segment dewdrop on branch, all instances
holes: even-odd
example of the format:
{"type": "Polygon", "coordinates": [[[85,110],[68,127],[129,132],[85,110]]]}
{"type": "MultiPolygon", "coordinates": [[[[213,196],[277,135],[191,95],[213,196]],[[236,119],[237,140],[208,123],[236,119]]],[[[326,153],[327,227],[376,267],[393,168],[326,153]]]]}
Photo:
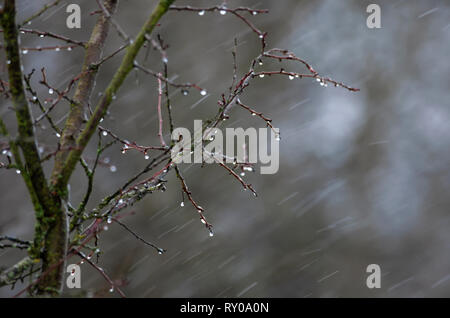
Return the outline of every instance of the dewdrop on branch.
{"type": "Polygon", "coordinates": [[[110,165],[110,171],[112,172],[116,172],[117,170],[116,166],[112,165],[111,167],[110,165]]]}
{"type": "Polygon", "coordinates": [[[202,16],[206,13],[204,12],[206,11],[202,10],[198,12],[198,15],[202,16]]]}
{"type": "Polygon", "coordinates": [[[183,201],[180,203],[180,207],[184,207],[185,205],[185,203],[183,201]]]}
{"type": "Polygon", "coordinates": [[[51,96],[54,92],[54,91],[51,87],[48,91],[48,92],[51,96]]]}
{"type": "Polygon", "coordinates": [[[203,97],[204,96],[207,94],[207,91],[203,89],[203,90],[200,91],[200,93],[203,97]]]}

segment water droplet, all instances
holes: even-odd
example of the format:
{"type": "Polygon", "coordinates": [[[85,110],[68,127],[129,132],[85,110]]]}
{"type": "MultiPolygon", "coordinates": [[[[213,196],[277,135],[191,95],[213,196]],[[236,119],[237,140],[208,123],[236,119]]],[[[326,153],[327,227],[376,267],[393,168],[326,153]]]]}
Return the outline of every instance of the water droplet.
{"type": "Polygon", "coordinates": [[[112,218],[109,216],[107,219],[107,223],[110,224],[112,223],[112,218]]]}
{"type": "Polygon", "coordinates": [[[252,14],[253,16],[254,14],[254,16],[258,14],[258,12],[257,11],[253,11],[252,14]]]}
{"type": "Polygon", "coordinates": [[[260,39],[263,39],[264,37],[263,33],[262,35],[261,33],[259,36],[260,39]]]}
{"type": "Polygon", "coordinates": [[[38,36],[41,38],[45,38],[43,37],[46,35],[42,34],[38,36]]]}
{"type": "Polygon", "coordinates": [[[184,89],[182,90],[181,91],[182,95],[187,96],[189,93],[189,91],[185,89],[184,89]]]}
{"type": "Polygon", "coordinates": [[[72,51],[72,47],[68,47],[67,50],[68,51],[72,51]]]}
{"type": "Polygon", "coordinates": [[[260,78],[264,78],[265,75],[264,74],[260,74],[259,76],[260,78]]]}
{"type": "Polygon", "coordinates": [[[27,51],[26,49],[22,51],[22,55],[23,53],[24,55],[28,53],[28,49],[27,51]]]}
{"type": "Polygon", "coordinates": [[[94,252],[95,253],[97,254],[100,253],[100,249],[98,248],[96,248],[94,252]]]}
{"type": "Polygon", "coordinates": [[[184,201],[183,200],[180,204],[181,207],[184,207],[185,205],[184,201]]]}
{"type": "Polygon", "coordinates": [[[51,96],[54,92],[54,91],[51,87],[48,92],[51,96]]]}
{"type": "Polygon", "coordinates": [[[202,217],[201,222],[204,224],[206,224],[205,218],[204,220],[202,217]]]}
{"type": "Polygon", "coordinates": [[[256,116],[256,113],[252,113],[252,116],[256,116]]]}
{"type": "Polygon", "coordinates": [[[56,49],[55,47],[55,51],[58,51],[56,52],[60,51],[60,49],[58,46],[56,49]]]}
{"type": "Polygon", "coordinates": [[[146,161],[147,160],[150,159],[150,156],[147,154],[146,153],[144,157],[146,161]]]}
{"type": "Polygon", "coordinates": [[[55,134],[57,138],[60,138],[62,136],[58,133],[55,134]]]}
{"type": "Polygon", "coordinates": [[[293,75],[289,75],[289,79],[292,80],[295,78],[293,75]]]}
{"type": "Polygon", "coordinates": [[[276,141],[280,141],[281,139],[280,135],[276,135],[275,139],[276,141]]]}
{"type": "Polygon", "coordinates": [[[119,199],[118,204],[123,204],[124,200],[123,202],[123,199],[119,199]]]}
{"type": "Polygon", "coordinates": [[[44,151],[44,147],[40,146],[38,147],[38,151],[41,155],[44,151]]]}
{"type": "Polygon", "coordinates": [[[322,86],[326,85],[322,82],[320,82],[320,85],[322,86]]]}
{"type": "Polygon", "coordinates": [[[209,236],[211,237],[215,236],[214,235],[213,231],[211,230],[210,229],[209,236]]]}
{"type": "Polygon", "coordinates": [[[114,287],[111,287],[109,290],[110,293],[113,293],[114,291],[114,287]]]}
{"type": "Polygon", "coordinates": [[[321,82],[321,79],[320,78],[316,78],[317,83],[318,82],[321,82]]]}
{"type": "Polygon", "coordinates": [[[104,118],[101,118],[99,122],[100,122],[100,123],[104,121],[104,118]]]}
{"type": "Polygon", "coordinates": [[[224,15],[228,12],[227,11],[223,9],[218,12],[222,15],[224,15]]]}
{"type": "Polygon", "coordinates": [[[103,228],[104,231],[106,231],[110,228],[106,225],[104,225],[103,228]]]}
{"type": "Polygon", "coordinates": [[[198,12],[198,15],[202,16],[206,13],[204,12],[206,11],[202,10],[198,12]]]}
{"type": "Polygon", "coordinates": [[[164,254],[163,253],[163,252],[160,248],[158,251],[159,256],[160,255],[164,254]]]}
{"type": "Polygon", "coordinates": [[[205,90],[201,90],[200,93],[203,97],[204,96],[207,94],[207,91],[205,90]]]}
{"type": "Polygon", "coordinates": [[[11,62],[10,60],[6,60],[8,61],[6,62],[8,65],[12,63],[11,62]]]}
{"type": "Polygon", "coordinates": [[[263,65],[263,62],[261,60],[257,63],[261,66],[263,65]]]}
{"type": "Polygon", "coordinates": [[[3,151],[2,149],[2,154],[5,155],[6,155],[8,151],[5,149],[3,151]]]}
{"type": "Polygon", "coordinates": [[[92,258],[91,254],[90,256],[89,254],[86,258],[89,260],[92,258]]]}
{"type": "Polygon", "coordinates": [[[16,171],[17,174],[21,174],[21,172],[18,168],[16,171]]]}
{"type": "Polygon", "coordinates": [[[162,59],[162,62],[165,64],[169,63],[168,62],[168,58],[164,56],[162,59]]]}
{"type": "Polygon", "coordinates": [[[107,136],[109,134],[105,131],[103,131],[102,134],[103,136],[107,136]]]}
{"type": "Polygon", "coordinates": [[[115,165],[111,165],[110,167],[110,171],[112,172],[116,172],[117,170],[116,166],[115,165]]]}
{"type": "Polygon", "coordinates": [[[241,172],[240,175],[241,176],[245,176],[245,172],[241,172]]]}

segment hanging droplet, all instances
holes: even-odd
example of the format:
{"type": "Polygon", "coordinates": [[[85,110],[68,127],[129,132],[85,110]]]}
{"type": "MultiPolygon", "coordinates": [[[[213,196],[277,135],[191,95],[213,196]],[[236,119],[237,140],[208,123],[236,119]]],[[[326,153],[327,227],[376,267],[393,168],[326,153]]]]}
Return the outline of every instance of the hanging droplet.
{"type": "Polygon", "coordinates": [[[38,99],[37,96],[33,96],[32,99],[34,101],[36,101],[38,99]]]}
{"type": "Polygon", "coordinates": [[[55,51],[59,52],[60,50],[60,48],[58,47],[54,49],[56,50],[55,51]]]}
{"type": "Polygon", "coordinates": [[[289,79],[292,80],[295,78],[293,75],[289,75],[289,79]]]}
{"type": "Polygon", "coordinates": [[[180,204],[181,207],[184,207],[185,205],[184,201],[183,200],[180,204]]]}
{"type": "Polygon", "coordinates": [[[158,249],[158,254],[161,255],[163,254],[163,251],[160,249],[158,249]]]}
{"type": "Polygon", "coordinates": [[[111,287],[109,290],[110,293],[113,293],[114,291],[114,287],[111,287]]]}
{"type": "Polygon", "coordinates": [[[112,172],[116,172],[117,170],[116,166],[115,165],[111,165],[110,167],[110,171],[112,172]]]}
{"type": "Polygon", "coordinates": [[[107,136],[109,134],[105,131],[103,131],[102,134],[103,136],[107,136]]]}
{"type": "Polygon", "coordinates": [[[118,204],[123,204],[124,200],[123,202],[123,199],[119,199],[118,204]]]}
{"type": "Polygon", "coordinates": [[[276,141],[280,141],[281,139],[280,135],[278,135],[280,134],[276,135],[275,139],[276,141]]]}
{"type": "Polygon", "coordinates": [[[54,92],[54,91],[51,87],[48,92],[51,96],[54,92]]]}
{"type": "Polygon", "coordinates": [[[258,14],[258,12],[257,11],[253,11],[252,14],[253,16],[254,14],[254,16],[258,14]]]}
{"type": "Polygon", "coordinates": [[[100,123],[104,121],[104,118],[102,117],[99,122],[100,122],[100,123]]]}
{"type": "Polygon", "coordinates": [[[149,160],[150,158],[151,157],[147,154],[145,154],[144,158],[146,159],[144,160],[149,160]]]}
{"type": "Polygon", "coordinates": [[[222,15],[224,15],[228,12],[224,9],[223,9],[218,12],[222,15]]]}
{"type": "Polygon", "coordinates": [[[42,34],[38,36],[41,38],[45,38],[43,37],[46,35],[42,34]]]}
{"type": "Polygon", "coordinates": [[[108,215],[107,222],[109,224],[113,223],[112,222],[112,218],[109,216],[108,215]]]}
{"type": "Polygon", "coordinates": [[[57,138],[60,138],[62,136],[58,133],[55,134],[57,138]]]}
{"type": "Polygon", "coordinates": [[[21,172],[18,168],[16,171],[17,174],[21,174],[21,172]]]}
{"type": "Polygon", "coordinates": [[[72,51],[72,47],[68,47],[67,50],[68,51],[72,51]]]}
{"type": "Polygon", "coordinates": [[[260,78],[264,78],[265,75],[264,74],[260,74],[259,76],[260,78]]]}
{"type": "Polygon", "coordinates": [[[214,235],[213,231],[211,230],[210,229],[209,236],[211,237],[215,236],[214,235]]]}
{"type": "Polygon", "coordinates": [[[201,222],[204,224],[206,224],[205,218],[204,220],[202,217],[201,222]]]}
{"type": "Polygon", "coordinates": [[[264,37],[263,33],[262,35],[261,33],[259,36],[260,39],[263,39],[264,37]]]}
{"type": "Polygon", "coordinates": [[[252,116],[256,116],[256,113],[252,113],[252,116]]]}
{"type": "Polygon", "coordinates": [[[96,248],[94,252],[95,253],[97,254],[100,253],[100,249],[98,248],[96,248]]]}
{"type": "Polygon", "coordinates": [[[187,96],[189,93],[189,91],[185,89],[184,89],[182,90],[181,91],[182,95],[187,96]]]}
{"type": "Polygon", "coordinates": [[[203,89],[203,90],[200,91],[200,93],[203,97],[204,96],[207,94],[207,91],[203,89]]]}
{"type": "Polygon", "coordinates": [[[2,154],[5,155],[7,154],[8,150],[4,149],[3,151],[2,149],[2,154]]]}
{"type": "Polygon", "coordinates": [[[168,58],[164,56],[162,59],[162,62],[165,64],[169,63],[168,62],[168,58]]]}
{"type": "Polygon", "coordinates": [[[241,172],[240,175],[241,176],[245,176],[245,172],[241,172]]]}
{"type": "Polygon", "coordinates": [[[321,82],[321,79],[320,78],[316,78],[317,83],[318,82],[321,82]]]}
{"type": "Polygon", "coordinates": [[[206,13],[204,12],[206,11],[202,10],[198,12],[198,15],[202,16],[206,13]]]}
{"type": "Polygon", "coordinates": [[[261,66],[263,65],[263,62],[261,60],[257,63],[261,66]]]}
{"type": "Polygon", "coordinates": [[[28,53],[28,49],[27,51],[26,49],[22,51],[22,55],[23,53],[24,55],[28,53]]]}

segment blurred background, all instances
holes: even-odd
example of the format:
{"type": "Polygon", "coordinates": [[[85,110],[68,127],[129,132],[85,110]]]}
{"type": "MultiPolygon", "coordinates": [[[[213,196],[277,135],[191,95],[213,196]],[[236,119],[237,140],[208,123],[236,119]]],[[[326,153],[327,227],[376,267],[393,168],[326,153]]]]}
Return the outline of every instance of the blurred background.
{"type": "MultiPolygon", "coordinates": [[[[167,191],[152,194],[130,209],[136,213],[122,221],[147,240],[168,250],[161,256],[114,223],[100,236],[99,245],[101,252],[99,263],[113,279],[125,283],[122,289],[128,297],[450,297],[450,124],[450,4],[444,0],[380,0],[382,29],[368,29],[366,7],[375,1],[355,0],[281,0],[228,0],[228,7],[247,6],[271,12],[248,17],[260,29],[268,32],[268,47],[287,48],[310,63],[322,74],[361,89],[357,94],[330,85],[327,89],[310,79],[293,80],[276,76],[255,79],[241,98],[242,102],[270,117],[281,132],[279,173],[270,176],[247,172],[245,179],[254,186],[259,195],[256,199],[222,168],[214,165],[183,165],[182,170],[195,199],[206,211],[205,216],[214,225],[215,235],[211,239],[190,203],[181,208],[181,187],[173,172],[168,176],[167,191]],[[368,264],[380,264],[382,277],[380,289],[367,289],[368,264]]],[[[230,14],[182,12],[170,11],[155,31],[168,44],[169,74],[176,82],[195,82],[209,91],[206,97],[193,90],[186,96],[171,87],[171,97],[175,126],[193,129],[193,119],[210,119],[217,111],[217,101],[231,83],[233,66],[231,53],[234,37],[238,39],[237,61],[239,76],[247,71],[251,60],[260,52],[259,40],[244,23],[230,14]]],[[[157,145],[157,80],[142,73],[132,72],[120,90],[103,125],[123,138],[145,145],[157,145]]],[[[0,169],[0,234],[33,239],[34,214],[22,180],[14,171],[0,169]]],[[[95,1],[70,0],[62,2],[26,27],[58,33],[79,40],[87,41],[97,16],[89,13],[97,9],[95,1]],[[82,29],[67,29],[65,9],[69,3],[78,3],[82,10],[82,29]]],[[[143,168],[147,162],[139,152],[121,153],[120,144],[107,149],[104,157],[109,163],[98,170],[90,208],[143,168]]],[[[45,67],[49,82],[61,90],[80,71],[84,50],[76,48],[71,51],[30,52],[23,57],[25,72],[45,67]]],[[[129,35],[135,35],[157,1],[121,0],[115,18],[129,35]]],[[[65,296],[98,297],[118,297],[98,273],[84,263],[82,267],[82,290],[65,290],[65,296]]],[[[90,103],[95,104],[122,59],[120,54],[103,65],[90,103]]],[[[264,122],[236,107],[225,127],[264,127],[264,122]]],[[[87,181],[79,168],[71,180],[71,199],[74,205],[83,197],[87,181]]],[[[27,18],[49,1],[18,1],[18,21],[27,18]]],[[[25,47],[59,45],[60,41],[22,33],[21,44],[25,47]]],[[[0,250],[0,266],[8,267],[24,256],[24,252],[0,250]]],[[[50,150],[58,139],[50,129],[38,129],[40,145],[50,150]]],[[[111,28],[105,55],[124,44],[115,30],[111,28]]],[[[2,96],[0,114],[14,128],[14,114],[2,96]]],[[[32,82],[41,100],[52,97],[39,82],[41,75],[37,71],[32,82]]],[[[161,70],[161,58],[157,52],[150,52],[146,65],[156,71],[161,70]]],[[[175,5],[218,6],[220,1],[180,1],[175,5]]],[[[62,101],[53,113],[56,120],[68,112],[68,104],[62,101]]],[[[0,296],[13,296],[25,284],[14,289],[0,288],[0,296]]],[[[279,70],[281,63],[267,61],[260,70],[279,70]]],[[[300,64],[283,63],[285,70],[304,71],[300,64]]],[[[6,79],[4,51],[1,55],[1,78],[6,79]]],[[[96,144],[93,140],[86,156],[93,158],[96,144]]],[[[138,61],[144,61],[146,49],[141,51],[138,61]]],[[[166,123],[165,138],[169,140],[166,123]]]]}

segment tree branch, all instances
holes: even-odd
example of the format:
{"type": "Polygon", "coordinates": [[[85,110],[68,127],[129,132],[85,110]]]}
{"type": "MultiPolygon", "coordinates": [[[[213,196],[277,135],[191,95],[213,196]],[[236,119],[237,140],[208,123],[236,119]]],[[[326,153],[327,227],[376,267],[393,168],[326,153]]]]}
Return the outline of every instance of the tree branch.
{"type": "Polygon", "coordinates": [[[53,176],[57,178],[56,187],[57,191],[65,188],[80,157],[84,149],[88,143],[96,129],[100,121],[104,116],[113,99],[113,97],[120,87],[129,73],[133,68],[136,56],[146,40],[146,35],[150,34],[161,18],[167,11],[169,7],[175,0],[160,0],[158,4],[149,17],[141,29],[134,42],[128,48],[120,66],[105,91],[102,98],[97,105],[91,117],[87,123],[84,129],[77,139],[76,145],[69,153],[60,174],[53,176]]]}

